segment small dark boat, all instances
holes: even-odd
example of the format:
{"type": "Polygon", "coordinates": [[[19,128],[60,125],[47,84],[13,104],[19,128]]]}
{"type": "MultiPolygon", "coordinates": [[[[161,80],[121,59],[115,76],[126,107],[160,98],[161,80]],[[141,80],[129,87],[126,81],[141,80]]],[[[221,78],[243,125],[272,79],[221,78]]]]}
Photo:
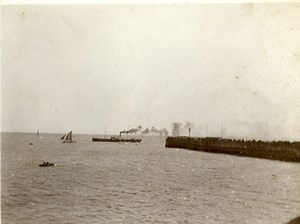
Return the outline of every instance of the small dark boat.
{"type": "Polygon", "coordinates": [[[53,166],[57,165],[54,163],[44,162],[41,164],[39,164],[40,167],[53,166]]]}

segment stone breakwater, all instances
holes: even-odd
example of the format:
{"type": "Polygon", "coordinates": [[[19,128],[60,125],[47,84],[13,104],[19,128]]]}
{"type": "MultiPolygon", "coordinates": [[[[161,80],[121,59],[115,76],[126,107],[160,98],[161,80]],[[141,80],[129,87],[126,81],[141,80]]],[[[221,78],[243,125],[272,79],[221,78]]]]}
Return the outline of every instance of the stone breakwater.
{"type": "Polygon", "coordinates": [[[176,137],[167,137],[165,147],[175,148],[179,148],[215,153],[221,153],[235,155],[240,156],[261,158],[268,159],[284,161],[295,162],[300,162],[300,142],[276,141],[269,142],[269,141],[242,140],[237,140],[218,138],[208,137],[204,138],[176,137]]]}

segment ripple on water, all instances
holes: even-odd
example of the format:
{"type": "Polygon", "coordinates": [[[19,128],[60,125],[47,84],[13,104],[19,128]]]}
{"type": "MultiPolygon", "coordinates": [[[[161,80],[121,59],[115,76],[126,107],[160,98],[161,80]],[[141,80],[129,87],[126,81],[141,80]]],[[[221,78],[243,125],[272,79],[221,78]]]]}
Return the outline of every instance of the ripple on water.
{"type": "Polygon", "coordinates": [[[23,134],[16,143],[14,134],[5,134],[2,139],[2,218],[4,223],[148,223],[271,223],[286,223],[299,215],[300,207],[300,168],[299,164],[230,156],[225,155],[164,148],[164,139],[158,138],[147,139],[138,146],[127,144],[95,144],[90,141],[91,136],[77,136],[78,144],[66,145],[57,143],[58,135],[44,135],[42,139],[36,140],[33,135],[23,134]],[[48,160],[57,163],[56,167],[39,168],[38,164],[44,160],[48,160]],[[33,147],[27,147],[28,142],[34,142],[33,147]]]}

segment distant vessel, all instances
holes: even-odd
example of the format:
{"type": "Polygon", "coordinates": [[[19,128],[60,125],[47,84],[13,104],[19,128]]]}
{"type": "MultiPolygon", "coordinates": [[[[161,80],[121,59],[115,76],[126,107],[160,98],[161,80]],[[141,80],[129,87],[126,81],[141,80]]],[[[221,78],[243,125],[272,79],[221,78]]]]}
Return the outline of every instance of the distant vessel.
{"type": "Polygon", "coordinates": [[[72,131],[71,131],[67,134],[66,134],[59,139],[64,141],[61,142],[63,143],[75,143],[77,142],[73,140],[72,135],[72,131]]]}
{"type": "Polygon", "coordinates": [[[135,139],[121,138],[121,133],[123,132],[120,132],[119,137],[102,138],[92,138],[92,142],[126,142],[139,143],[143,140],[141,139],[135,139]]]}
{"type": "Polygon", "coordinates": [[[40,167],[53,166],[57,165],[55,163],[45,162],[45,161],[41,164],[39,164],[40,167]]]}
{"type": "Polygon", "coordinates": [[[38,130],[36,135],[38,136],[39,134],[39,130],[38,130]]]}
{"type": "Polygon", "coordinates": [[[141,139],[125,139],[114,137],[110,137],[112,138],[92,138],[92,141],[95,142],[130,142],[139,143],[143,140],[141,139]]]}

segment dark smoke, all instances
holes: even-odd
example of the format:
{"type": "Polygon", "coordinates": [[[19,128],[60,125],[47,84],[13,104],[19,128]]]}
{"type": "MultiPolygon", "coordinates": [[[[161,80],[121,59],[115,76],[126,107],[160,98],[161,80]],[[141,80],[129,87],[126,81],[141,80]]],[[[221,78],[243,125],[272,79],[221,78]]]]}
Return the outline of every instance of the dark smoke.
{"type": "Polygon", "coordinates": [[[196,128],[194,127],[197,126],[193,123],[188,121],[186,121],[184,125],[181,123],[180,122],[176,122],[172,123],[172,136],[180,136],[180,133],[184,132],[185,133],[189,131],[190,129],[191,131],[196,128]]]}
{"type": "Polygon", "coordinates": [[[125,133],[126,134],[137,134],[138,133],[138,129],[136,128],[132,129],[126,131],[124,130],[120,132],[120,136],[121,138],[121,134],[125,133]]]}
{"type": "Polygon", "coordinates": [[[120,137],[122,133],[127,134],[137,134],[146,135],[167,136],[168,134],[168,130],[165,128],[159,130],[152,126],[151,129],[147,128],[143,130],[142,126],[140,125],[136,128],[135,128],[128,130],[124,130],[120,132],[120,137]]]}
{"type": "Polygon", "coordinates": [[[147,128],[140,133],[143,135],[148,135],[163,136],[167,136],[168,134],[168,130],[165,128],[159,130],[152,126],[151,129],[147,128]]]}
{"type": "Polygon", "coordinates": [[[182,126],[182,124],[177,122],[173,122],[175,123],[172,123],[172,136],[180,136],[180,130],[182,126]]]}

